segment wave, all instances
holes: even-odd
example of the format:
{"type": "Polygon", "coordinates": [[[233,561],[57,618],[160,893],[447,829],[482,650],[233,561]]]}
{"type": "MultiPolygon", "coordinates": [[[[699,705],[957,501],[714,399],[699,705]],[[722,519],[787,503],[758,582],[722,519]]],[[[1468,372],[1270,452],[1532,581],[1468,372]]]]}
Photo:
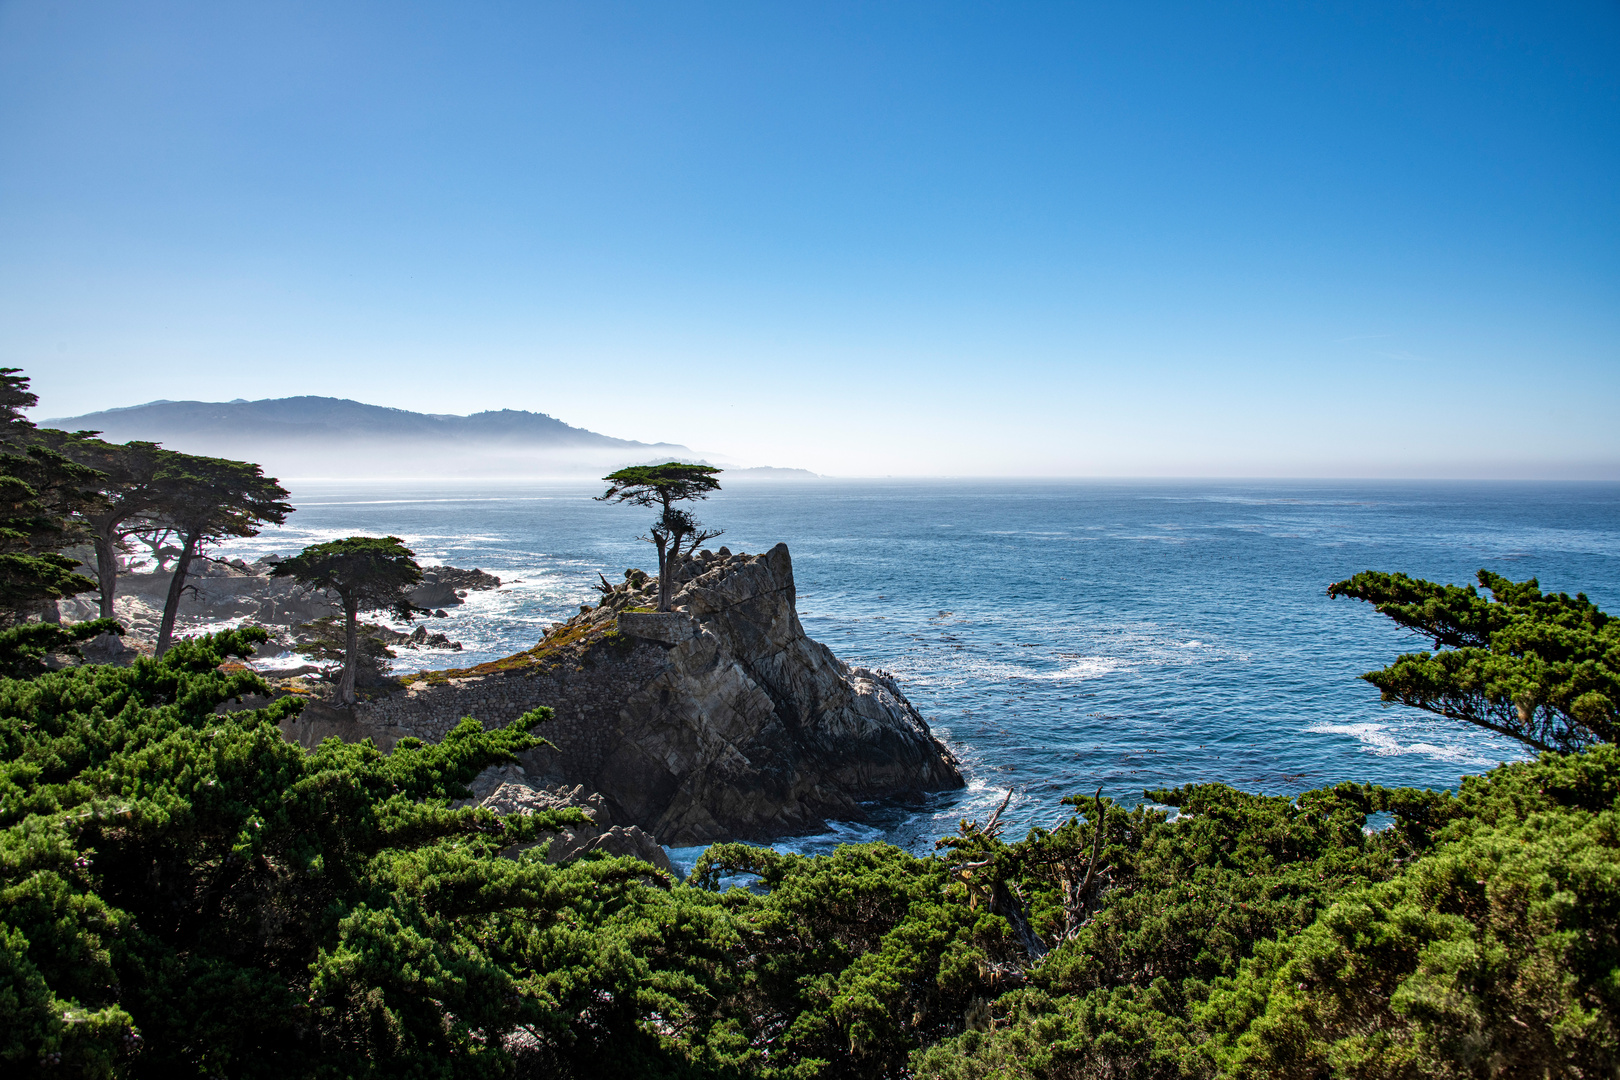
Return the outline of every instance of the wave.
{"type": "Polygon", "coordinates": [[[1349,735],[1358,740],[1366,751],[1381,757],[1405,755],[1421,755],[1454,764],[1487,767],[1497,764],[1498,760],[1481,753],[1478,748],[1461,743],[1441,744],[1424,741],[1403,742],[1399,735],[1384,723],[1321,723],[1305,727],[1306,732],[1317,734],[1349,735]]]}

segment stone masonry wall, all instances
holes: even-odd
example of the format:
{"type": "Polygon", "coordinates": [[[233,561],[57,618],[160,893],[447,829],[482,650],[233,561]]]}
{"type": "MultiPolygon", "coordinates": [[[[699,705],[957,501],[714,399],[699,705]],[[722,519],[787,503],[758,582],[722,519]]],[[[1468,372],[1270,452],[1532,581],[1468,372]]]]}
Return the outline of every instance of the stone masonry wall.
{"type": "Polygon", "coordinates": [[[354,719],[375,732],[380,745],[411,735],[428,742],[437,742],[464,717],[471,716],[490,728],[504,726],[539,705],[554,708],[556,718],[534,730],[557,747],[556,753],[540,752],[530,764],[532,771],[570,777],[594,775],[616,736],[618,716],[630,693],[650,681],[665,665],[665,647],[637,641],[631,649],[595,649],[580,667],[559,664],[549,670],[527,670],[454,679],[435,686],[421,680],[408,686],[406,692],[355,706],[354,719]]]}

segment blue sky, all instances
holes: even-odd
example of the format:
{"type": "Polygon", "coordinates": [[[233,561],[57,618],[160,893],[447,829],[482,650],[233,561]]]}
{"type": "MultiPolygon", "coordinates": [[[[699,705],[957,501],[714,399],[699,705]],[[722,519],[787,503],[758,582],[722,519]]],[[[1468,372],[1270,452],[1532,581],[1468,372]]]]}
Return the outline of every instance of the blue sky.
{"type": "Polygon", "coordinates": [[[1620,477],[1620,5],[1591,4],[698,4],[124,3],[0,2],[0,362],[29,371],[48,417],[152,400],[325,394],[438,413],[526,407],[613,435],[683,443],[748,464],[796,465],[837,474],[1517,476],[1620,477]]]}

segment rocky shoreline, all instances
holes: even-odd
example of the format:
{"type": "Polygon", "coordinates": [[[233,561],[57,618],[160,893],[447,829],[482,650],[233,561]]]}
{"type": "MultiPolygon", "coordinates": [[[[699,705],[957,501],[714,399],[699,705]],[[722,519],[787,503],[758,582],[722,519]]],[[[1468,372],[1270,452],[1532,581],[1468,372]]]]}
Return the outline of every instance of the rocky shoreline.
{"type": "MultiPolygon", "coordinates": [[[[258,652],[257,658],[281,657],[294,651],[296,627],[343,614],[334,594],[304,587],[292,579],[270,576],[281,556],[269,555],[257,561],[197,559],[192,565],[178,612],[177,629],[182,632],[233,621],[265,627],[273,636],[258,652]]],[[[126,630],[121,639],[109,634],[87,645],[86,658],[100,663],[126,663],[138,655],[151,655],[172,575],[167,572],[119,574],[114,616],[126,630]]],[[[422,583],[410,593],[412,602],[440,617],[447,617],[447,609],[462,604],[469,592],[500,588],[501,579],[478,569],[424,566],[422,583]]],[[[390,646],[459,649],[459,644],[423,625],[410,634],[381,630],[381,637],[390,646]]],[[[57,615],[62,621],[75,622],[98,618],[99,608],[92,593],[57,602],[57,615]]],[[[286,674],[308,674],[318,670],[314,665],[286,674]]]]}

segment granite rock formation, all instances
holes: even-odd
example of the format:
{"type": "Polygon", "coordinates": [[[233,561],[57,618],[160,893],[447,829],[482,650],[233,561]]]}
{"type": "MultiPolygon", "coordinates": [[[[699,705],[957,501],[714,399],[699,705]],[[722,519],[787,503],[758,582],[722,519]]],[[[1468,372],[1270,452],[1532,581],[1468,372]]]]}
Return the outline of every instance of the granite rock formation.
{"type": "MultiPolygon", "coordinates": [[[[705,840],[799,833],[829,817],[860,818],[859,802],[961,786],[954,761],[890,677],[867,669],[846,667],[826,646],[807,638],[797,616],[795,587],[788,548],[780,543],[763,557],[711,559],[676,593],[674,614],[654,617],[675,625],[665,670],[629,697],[621,721],[626,735],[607,756],[597,778],[598,791],[608,784],[628,819],[652,821],[656,835],[705,840]]],[[[620,630],[635,633],[635,613],[619,618],[620,630]]]]}
{"type": "Polygon", "coordinates": [[[551,630],[535,648],[503,661],[416,678],[403,693],[356,706],[355,721],[386,746],[406,735],[435,740],[467,714],[489,724],[507,723],[539,704],[554,707],[557,719],[537,730],[555,745],[525,753],[521,766],[535,789],[579,786],[599,794],[613,821],[639,826],[665,844],[680,846],[730,839],[762,839],[820,831],[828,819],[861,820],[867,803],[962,787],[955,760],[888,674],[845,664],[805,634],[796,612],[796,592],[788,548],[780,544],[762,556],[705,552],[676,570],[675,611],[651,613],[657,583],[637,570],[605,592],[601,603],[551,630]]]}

